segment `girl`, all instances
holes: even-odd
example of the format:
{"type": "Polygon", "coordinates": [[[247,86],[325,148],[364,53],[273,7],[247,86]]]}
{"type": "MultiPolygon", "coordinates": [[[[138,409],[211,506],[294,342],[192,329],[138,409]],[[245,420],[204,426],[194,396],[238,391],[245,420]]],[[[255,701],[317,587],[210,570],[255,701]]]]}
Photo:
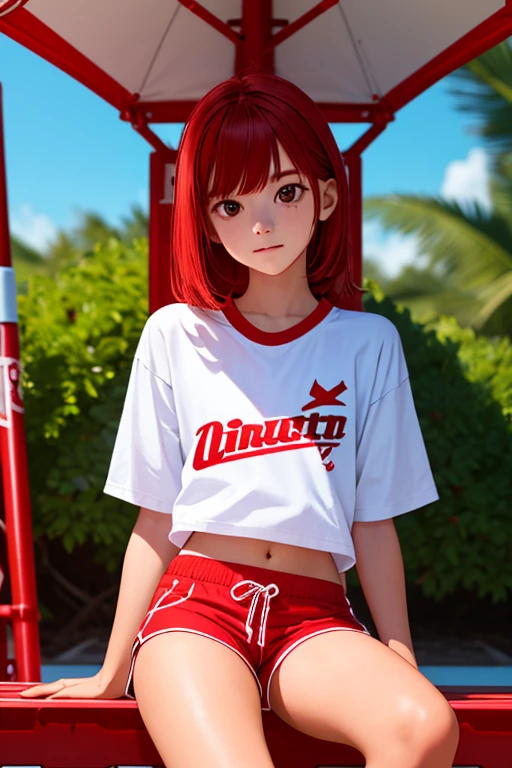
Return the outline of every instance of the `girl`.
{"type": "Polygon", "coordinates": [[[417,669],[409,631],[401,553],[392,518],[438,499],[413,401],[403,349],[396,326],[381,315],[341,309],[336,304],[339,294],[358,289],[349,279],[348,196],[345,167],[330,130],[318,107],[298,87],[269,74],[249,74],[218,85],[198,103],[184,131],[178,152],[173,233],[172,286],[177,302],[159,309],[147,321],[136,352],[105,491],[141,508],[125,557],[116,616],[103,667],[91,680],[63,680],[29,689],[25,695],[108,697],[135,696],[144,722],[166,766],[180,768],[205,764],[212,768],[271,768],[260,711],[270,709],[294,728],[318,738],[351,745],[364,754],[368,768],[449,768],[458,745],[458,723],[446,699],[417,669]],[[352,612],[341,578],[355,564],[380,639],[373,638],[352,612]]]}

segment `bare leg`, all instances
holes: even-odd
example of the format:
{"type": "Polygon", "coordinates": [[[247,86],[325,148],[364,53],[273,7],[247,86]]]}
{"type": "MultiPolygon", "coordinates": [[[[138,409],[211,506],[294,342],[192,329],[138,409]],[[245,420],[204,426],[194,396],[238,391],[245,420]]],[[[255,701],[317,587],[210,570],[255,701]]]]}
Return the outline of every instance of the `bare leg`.
{"type": "Polygon", "coordinates": [[[356,631],[337,630],[309,638],[292,650],[284,659],[271,680],[270,699],[272,709],[292,727],[316,738],[347,744],[359,750],[367,760],[368,768],[452,768],[460,735],[455,714],[446,699],[424,675],[387,646],[374,638],[356,631]]]}
{"type": "Polygon", "coordinates": [[[214,639],[182,631],[173,631],[153,637],[144,644],[139,651],[134,670],[134,688],[141,716],[166,768],[241,768],[275,768],[266,744],[263,728],[260,697],[256,681],[246,663],[232,650],[214,639]]]}

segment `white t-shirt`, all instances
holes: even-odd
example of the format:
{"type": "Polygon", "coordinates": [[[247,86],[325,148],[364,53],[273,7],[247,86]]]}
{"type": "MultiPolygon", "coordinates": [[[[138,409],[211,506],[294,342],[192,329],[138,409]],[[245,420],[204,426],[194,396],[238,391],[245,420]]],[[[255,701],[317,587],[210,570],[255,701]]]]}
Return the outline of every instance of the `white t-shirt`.
{"type": "Polygon", "coordinates": [[[351,534],[353,521],[377,521],[397,516],[439,499],[417,417],[400,336],[394,323],[379,314],[335,308],[323,298],[312,313],[292,328],[276,332],[259,331],[232,303],[223,310],[204,310],[181,302],[164,306],[149,316],[137,347],[104,493],[150,509],[173,515],[169,540],[182,549],[193,531],[248,537],[331,552],[339,573],[351,568],[356,561],[351,534]]]}

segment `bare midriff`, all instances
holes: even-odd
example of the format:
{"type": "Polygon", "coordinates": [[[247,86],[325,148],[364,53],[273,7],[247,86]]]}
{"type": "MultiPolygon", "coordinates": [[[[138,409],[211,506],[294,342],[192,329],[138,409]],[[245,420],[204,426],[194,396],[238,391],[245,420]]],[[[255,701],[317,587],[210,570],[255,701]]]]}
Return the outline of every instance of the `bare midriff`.
{"type": "Polygon", "coordinates": [[[186,547],[180,550],[179,555],[189,554],[212,558],[218,560],[245,564],[280,571],[322,579],[345,585],[345,578],[338,573],[331,553],[312,549],[245,537],[240,537],[194,531],[186,543],[186,547]]]}

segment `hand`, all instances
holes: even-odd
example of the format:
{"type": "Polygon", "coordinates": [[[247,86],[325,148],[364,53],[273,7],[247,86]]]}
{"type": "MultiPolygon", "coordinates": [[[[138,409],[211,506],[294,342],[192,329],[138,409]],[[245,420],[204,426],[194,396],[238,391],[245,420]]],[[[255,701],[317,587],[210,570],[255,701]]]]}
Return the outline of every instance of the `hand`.
{"type": "Polygon", "coordinates": [[[102,670],[92,677],[63,679],[49,683],[36,685],[20,692],[20,697],[29,698],[44,697],[48,699],[63,698],[111,699],[121,698],[124,694],[126,684],[117,680],[106,681],[102,679],[102,670]]]}

